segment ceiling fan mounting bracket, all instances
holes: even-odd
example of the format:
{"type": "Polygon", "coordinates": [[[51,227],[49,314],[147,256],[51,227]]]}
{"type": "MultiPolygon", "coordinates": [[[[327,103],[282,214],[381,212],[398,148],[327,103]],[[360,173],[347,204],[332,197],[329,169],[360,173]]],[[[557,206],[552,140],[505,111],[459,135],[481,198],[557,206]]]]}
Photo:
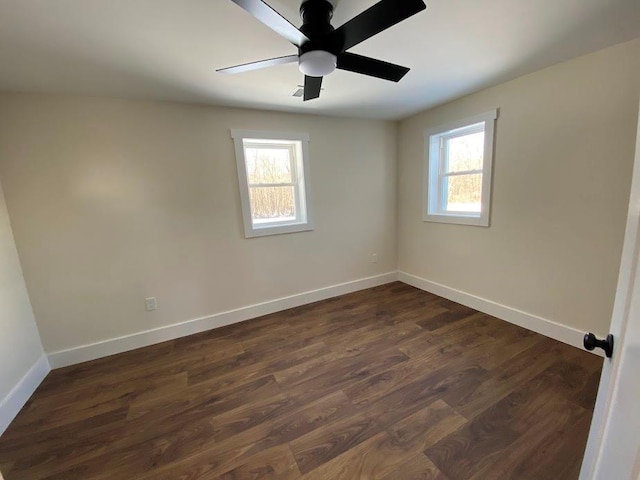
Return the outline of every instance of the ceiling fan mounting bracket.
{"type": "Polygon", "coordinates": [[[304,23],[311,22],[323,22],[329,24],[333,17],[334,5],[327,0],[306,0],[301,3],[300,10],[300,15],[304,23]]]}

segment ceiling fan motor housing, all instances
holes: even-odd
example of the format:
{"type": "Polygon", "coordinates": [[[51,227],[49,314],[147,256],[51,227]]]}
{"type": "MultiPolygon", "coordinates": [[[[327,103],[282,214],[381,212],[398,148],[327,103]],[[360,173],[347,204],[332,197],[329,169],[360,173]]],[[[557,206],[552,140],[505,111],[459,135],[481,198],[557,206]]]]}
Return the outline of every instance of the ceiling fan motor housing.
{"type": "Polygon", "coordinates": [[[330,24],[333,17],[334,6],[329,0],[306,0],[302,2],[300,9],[300,14],[303,24],[300,29],[310,40],[299,47],[299,54],[302,55],[308,52],[316,50],[322,50],[338,56],[342,51],[342,42],[334,36],[329,34],[334,32],[335,28],[330,24]]]}

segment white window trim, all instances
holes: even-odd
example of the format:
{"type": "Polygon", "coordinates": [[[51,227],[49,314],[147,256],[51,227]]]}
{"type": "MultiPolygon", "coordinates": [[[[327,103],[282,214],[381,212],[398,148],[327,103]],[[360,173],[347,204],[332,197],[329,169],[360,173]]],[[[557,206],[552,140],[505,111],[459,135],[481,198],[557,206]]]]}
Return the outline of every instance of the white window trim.
{"type": "Polygon", "coordinates": [[[498,108],[486,112],[425,130],[424,134],[425,144],[423,175],[423,221],[428,222],[448,223],[475,226],[490,227],[490,221],[492,176],[494,150],[495,121],[498,117],[498,108]],[[429,203],[435,201],[434,196],[439,195],[439,187],[432,188],[432,181],[439,182],[434,177],[438,173],[432,170],[439,167],[439,162],[434,162],[435,168],[430,161],[431,137],[453,130],[484,122],[485,139],[482,190],[481,214],[461,213],[429,213],[429,203]]]}
{"type": "Polygon", "coordinates": [[[314,230],[314,219],[312,206],[310,201],[311,197],[309,149],[310,136],[306,133],[275,132],[231,129],[231,136],[234,140],[236,161],[245,234],[245,238],[250,238],[308,231],[314,230]],[[306,218],[294,223],[279,224],[274,222],[260,226],[254,226],[251,215],[251,208],[244,150],[244,140],[280,140],[284,142],[300,141],[302,158],[297,161],[302,164],[303,176],[303,184],[295,189],[296,195],[300,195],[296,203],[305,207],[306,213],[306,218]]]}

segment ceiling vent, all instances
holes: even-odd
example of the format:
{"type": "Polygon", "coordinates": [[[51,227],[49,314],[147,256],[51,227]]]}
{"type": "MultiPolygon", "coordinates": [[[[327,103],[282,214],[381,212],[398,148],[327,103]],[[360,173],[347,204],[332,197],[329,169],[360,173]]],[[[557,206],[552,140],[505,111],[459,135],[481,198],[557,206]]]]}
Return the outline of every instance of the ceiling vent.
{"type": "MultiPolygon", "coordinates": [[[[290,96],[294,97],[299,98],[303,97],[304,93],[304,85],[298,85],[296,88],[291,91],[290,96]]],[[[322,91],[326,90],[323,88],[321,88],[321,92],[322,91]]]]}

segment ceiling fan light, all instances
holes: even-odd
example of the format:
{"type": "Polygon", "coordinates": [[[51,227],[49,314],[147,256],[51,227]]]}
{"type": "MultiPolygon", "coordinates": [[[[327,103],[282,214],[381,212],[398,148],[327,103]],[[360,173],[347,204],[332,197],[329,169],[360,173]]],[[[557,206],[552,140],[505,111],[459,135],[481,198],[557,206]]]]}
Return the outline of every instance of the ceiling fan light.
{"type": "Polygon", "coordinates": [[[321,50],[313,50],[300,55],[299,60],[299,68],[302,73],[308,76],[315,77],[323,77],[335,71],[337,63],[337,57],[329,52],[321,50]]]}

